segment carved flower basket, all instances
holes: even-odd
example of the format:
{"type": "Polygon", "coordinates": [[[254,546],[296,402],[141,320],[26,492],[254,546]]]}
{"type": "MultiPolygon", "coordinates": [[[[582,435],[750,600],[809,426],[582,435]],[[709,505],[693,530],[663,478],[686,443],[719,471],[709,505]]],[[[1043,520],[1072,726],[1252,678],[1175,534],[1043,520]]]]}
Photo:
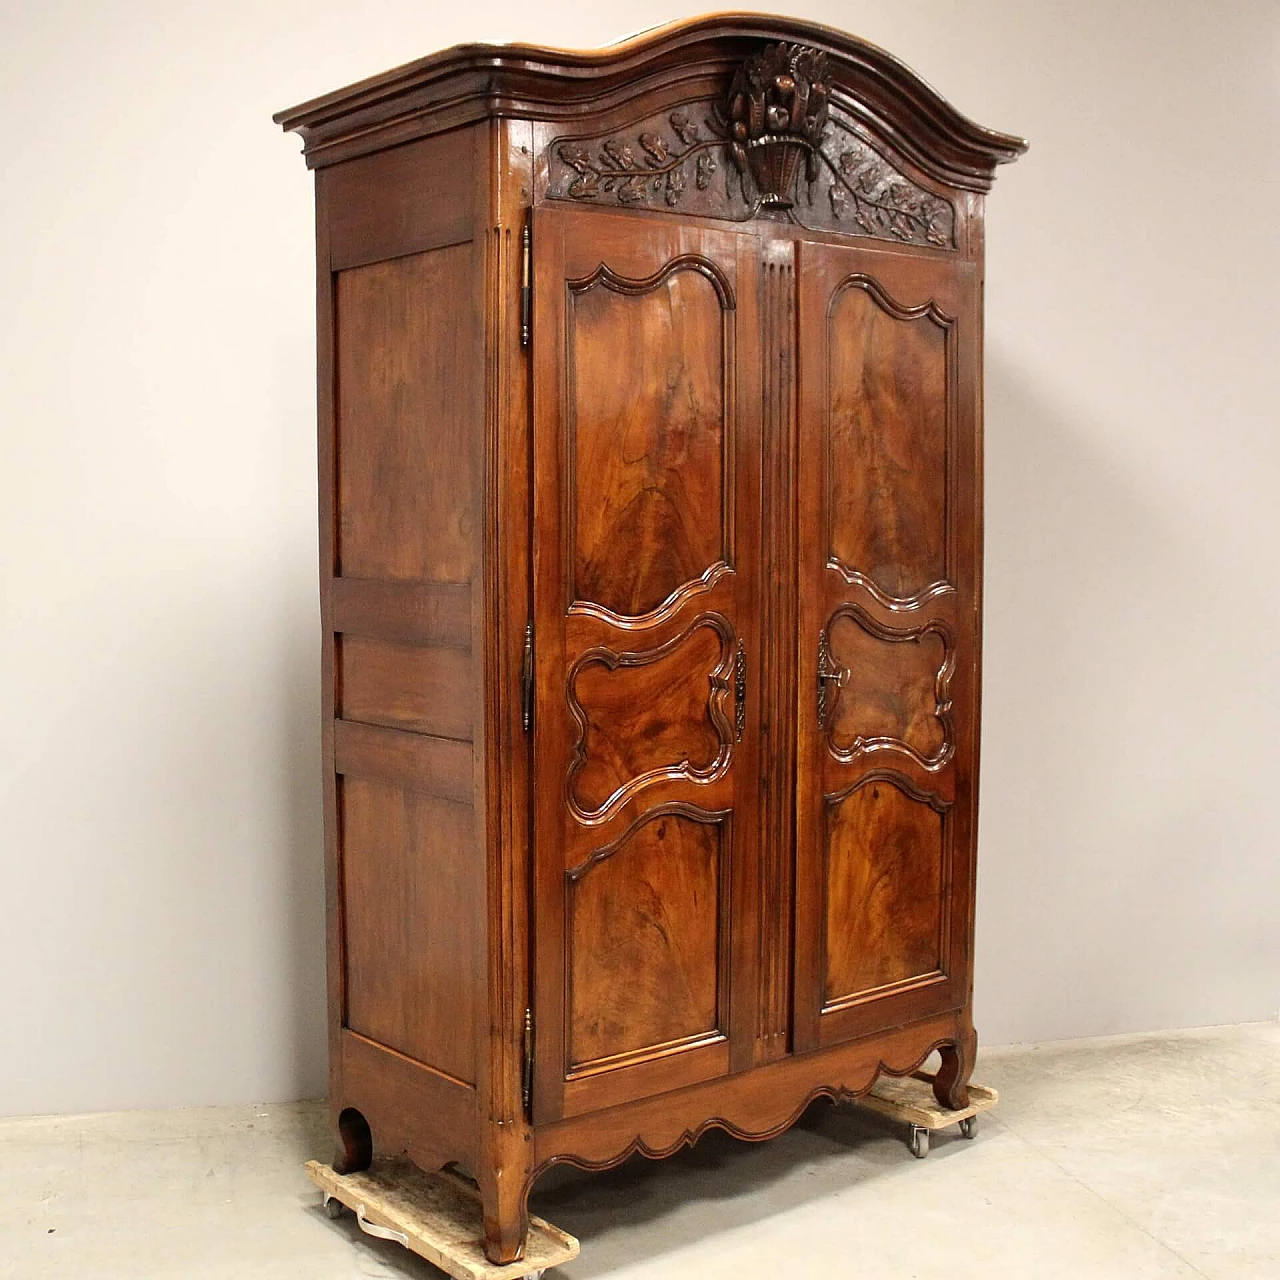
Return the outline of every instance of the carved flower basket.
{"type": "Polygon", "coordinates": [[[791,208],[797,178],[802,165],[806,165],[811,149],[807,143],[795,137],[768,135],[747,144],[747,156],[750,172],[760,194],[761,206],[768,208],[791,208]]]}

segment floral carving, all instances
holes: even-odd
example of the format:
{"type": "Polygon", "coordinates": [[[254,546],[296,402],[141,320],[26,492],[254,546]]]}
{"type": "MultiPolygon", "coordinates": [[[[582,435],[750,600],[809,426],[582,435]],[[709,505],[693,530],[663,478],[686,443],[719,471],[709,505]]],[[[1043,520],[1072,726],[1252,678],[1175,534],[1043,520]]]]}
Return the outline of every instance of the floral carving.
{"type": "MultiPolygon", "coordinates": [[[[952,244],[953,211],[949,203],[909,182],[870,147],[852,138],[832,168],[833,178],[828,194],[833,215],[839,221],[851,220],[868,235],[894,238],[909,242],[924,241],[944,248],[952,244]]],[[[831,164],[824,153],[823,160],[831,164]]]]}
{"type": "Polygon", "coordinates": [[[675,141],[669,141],[651,128],[639,132],[635,146],[617,139],[606,139],[594,155],[589,145],[578,142],[560,143],[555,154],[575,173],[563,193],[574,200],[588,200],[611,194],[622,204],[638,204],[660,195],[667,206],[678,205],[687,187],[686,161],[697,154],[694,180],[698,190],[706,191],[719,165],[709,148],[722,146],[722,139],[715,136],[708,121],[706,137],[686,112],[675,111],[667,118],[675,141]]]}
{"type": "Polygon", "coordinates": [[[689,116],[684,111],[676,111],[669,117],[671,125],[681,142],[687,146],[691,146],[700,141],[697,125],[693,123],[689,116]]]}
{"type": "Polygon", "coordinates": [[[722,102],[689,105],[637,122],[632,131],[603,138],[562,138],[551,144],[549,197],[580,202],[608,201],[648,209],[676,209],[696,215],[744,222],[762,212],[817,230],[832,230],[942,248],[955,246],[955,209],[948,200],[914,183],[831,109],[829,99],[830,75],[825,57],[818,51],[784,43],[771,45],[742,64],[722,102]]]}
{"type": "Polygon", "coordinates": [[[762,205],[773,208],[791,208],[800,160],[804,160],[809,185],[818,178],[818,152],[827,123],[830,79],[826,55],[803,46],[777,42],[746,61],[737,72],[729,90],[727,115],[730,122],[730,153],[739,171],[752,177],[762,205]]]}

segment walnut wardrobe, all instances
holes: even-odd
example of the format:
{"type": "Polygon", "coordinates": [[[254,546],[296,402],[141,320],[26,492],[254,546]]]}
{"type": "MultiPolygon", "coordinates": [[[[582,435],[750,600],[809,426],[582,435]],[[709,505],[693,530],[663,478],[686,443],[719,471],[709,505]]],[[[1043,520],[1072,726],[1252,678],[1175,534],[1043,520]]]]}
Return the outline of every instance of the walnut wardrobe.
{"type": "Polygon", "coordinates": [[[331,1107],[344,1170],[402,1151],[427,1170],[455,1161],[479,1181],[492,1260],[519,1256],[531,1182],[556,1161],[603,1169],[637,1151],[664,1156],[716,1125],[746,1139],[780,1134],[817,1095],[847,1099],[941,1051],[937,1097],[961,1106],[974,1056],[971,989],[980,680],[983,201],[997,165],[1021,154],[1023,141],[974,125],[886,52],[839,32],[793,19],[724,15],[672,25],[595,53],[488,44],[457,47],[281,113],[276,121],[302,135],[316,186],[319,449],[331,1107]]]}

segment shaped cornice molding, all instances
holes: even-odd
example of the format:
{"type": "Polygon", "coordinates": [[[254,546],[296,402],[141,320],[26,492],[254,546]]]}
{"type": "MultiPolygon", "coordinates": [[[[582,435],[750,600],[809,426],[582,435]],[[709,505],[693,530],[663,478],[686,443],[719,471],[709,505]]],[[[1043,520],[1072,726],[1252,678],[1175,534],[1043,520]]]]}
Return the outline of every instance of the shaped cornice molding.
{"type": "Polygon", "coordinates": [[[830,101],[933,178],[955,188],[984,191],[992,185],[996,165],[1017,159],[1028,147],[1023,139],[982,127],[965,117],[906,65],[879,47],[832,28],[797,19],[759,14],[715,14],[663,26],[601,50],[577,51],[522,44],[470,44],[456,46],[277,113],[273,118],[283,129],[301,134],[307,165],[314,168],[489,117],[589,122],[631,106],[643,113],[703,97],[722,97],[746,60],[759,55],[766,44],[781,41],[801,44],[825,57],[830,76],[830,101]]]}

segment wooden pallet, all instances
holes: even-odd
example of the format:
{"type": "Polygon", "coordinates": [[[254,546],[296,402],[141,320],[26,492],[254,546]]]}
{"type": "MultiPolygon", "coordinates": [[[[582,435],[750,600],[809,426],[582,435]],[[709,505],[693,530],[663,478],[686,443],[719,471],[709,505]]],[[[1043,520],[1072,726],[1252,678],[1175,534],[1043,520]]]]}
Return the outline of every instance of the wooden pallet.
{"type": "Polygon", "coordinates": [[[378,1158],[367,1172],[339,1176],[330,1166],[317,1161],[307,1162],[306,1173],[324,1194],[326,1206],[331,1212],[336,1201],[353,1211],[362,1229],[372,1235],[397,1242],[459,1280],[516,1280],[520,1277],[539,1277],[544,1270],[570,1261],[580,1253],[578,1240],[532,1214],[523,1259],[503,1266],[489,1262],[484,1253],[483,1214],[477,1188],[467,1179],[448,1170],[426,1175],[408,1160],[378,1158]]]}
{"type": "Polygon", "coordinates": [[[918,1158],[928,1155],[930,1133],[954,1125],[960,1125],[966,1138],[976,1136],[977,1115],[994,1107],[998,1100],[997,1090],[970,1083],[968,1087],[969,1106],[958,1110],[950,1110],[937,1103],[933,1093],[933,1077],[922,1071],[903,1077],[882,1075],[868,1093],[856,1099],[857,1105],[876,1113],[910,1125],[909,1147],[918,1158]]]}

